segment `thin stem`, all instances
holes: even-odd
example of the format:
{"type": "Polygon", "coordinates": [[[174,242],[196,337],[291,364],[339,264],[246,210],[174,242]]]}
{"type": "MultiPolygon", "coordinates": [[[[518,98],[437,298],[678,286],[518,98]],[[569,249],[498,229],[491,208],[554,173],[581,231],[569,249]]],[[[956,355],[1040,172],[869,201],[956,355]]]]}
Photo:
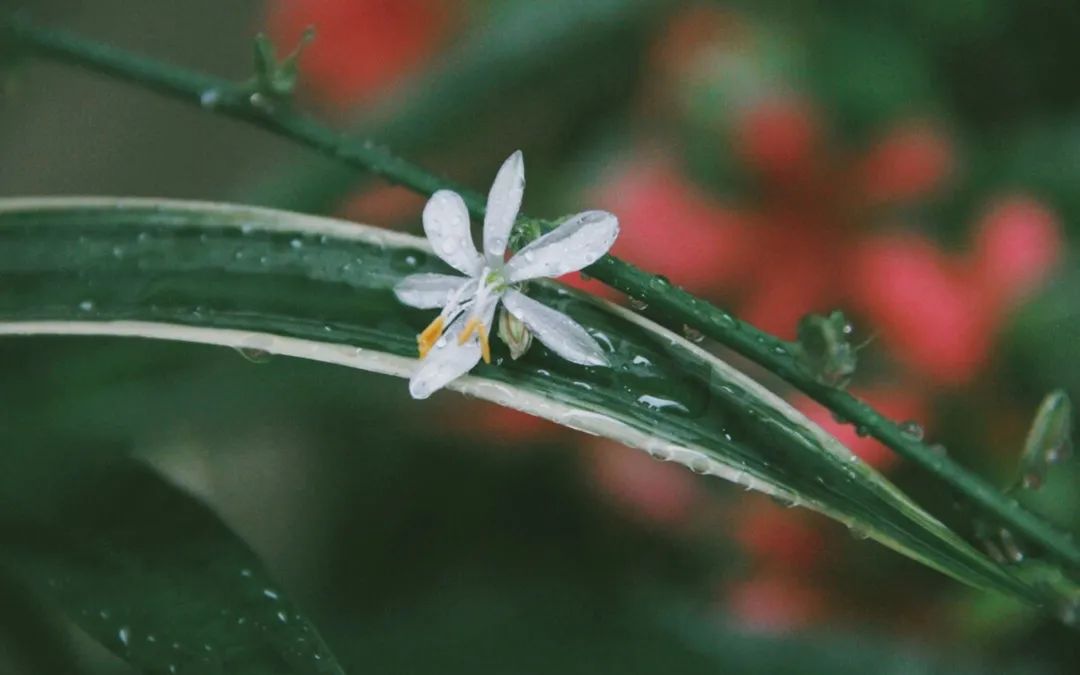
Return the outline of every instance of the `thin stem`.
{"type": "MultiPolygon", "coordinates": [[[[905,434],[898,425],[845,391],[820,384],[797,364],[790,344],[761,331],[660,278],[610,255],[591,266],[587,273],[606,284],[644,302],[677,325],[688,325],[776,374],[901,455],[939,477],[967,499],[1029,541],[1045,549],[1049,555],[1080,568],[1080,548],[1071,538],[991,485],[912,436],[905,434]]],[[[347,137],[292,109],[288,102],[271,100],[254,94],[249,87],[139,56],[70,34],[41,28],[21,19],[12,19],[0,25],[0,35],[5,34],[19,50],[35,56],[88,69],[199,106],[214,113],[247,122],[303,144],[359,170],[370,172],[427,196],[440,189],[453,189],[461,194],[473,215],[482,216],[485,207],[482,196],[430,173],[370,141],[347,137]]]]}

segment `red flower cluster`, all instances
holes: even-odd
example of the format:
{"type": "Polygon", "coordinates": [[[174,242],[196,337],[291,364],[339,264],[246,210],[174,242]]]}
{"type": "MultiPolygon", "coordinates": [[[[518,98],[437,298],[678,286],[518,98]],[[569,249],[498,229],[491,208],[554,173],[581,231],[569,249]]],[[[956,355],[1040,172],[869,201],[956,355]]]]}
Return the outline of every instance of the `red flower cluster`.
{"type": "Polygon", "coordinates": [[[296,44],[307,27],[314,26],[318,37],[305,51],[300,63],[302,82],[315,97],[332,108],[341,109],[369,100],[426,61],[434,52],[450,28],[453,9],[448,0],[275,0],[270,4],[267,26],[276,45],[290,46],[296,44]]]}
{"type": "MultiPolygon", "coordinates": [[[[1012,195],[991,206],[974,225],[974,243],[967,252],[952,253],[911,227],[907,209],[938,194],[954,174],[956,162],[951,142],[937,126],[922,120],[905,120],[888,129],[861,151],[830,144],[822,110],[775,73],[732,78],[728,71],[758,72],[743,65],[730,53],[755,64],[769,59],[731,16],[719,10],[698,8],[676,18],[665,40],[680,47],[659,49],[661,73],[691,92],[706,86],[710,75],[720,79],[725,92],[713,131],[722,142],[742,179],[755,185],[753,203],[715,198],[695,186],[668,155],[643,153],[606,177],[596,194],[600,206],[618,213],[624,227],[613,252],[690,289],[735,304],[743,318],[770,332],[792,339],[801,316],[839,307],[855,311],[878,331],[890,352],[903,366],[939,385],[959,385],[968,382],[989,360],[992,337],[1013,305],[1040,282],[1056,263],[1061,245],[1060,225],[1052,212],[1031,197],[1012,195]],[[734,37],[736,45],[722,48],[724,67],[707,67],[719,58],[710,43],[734,37]]],[[[694,99],[693,94],[675,92],[676,99],[694,99]]]]}

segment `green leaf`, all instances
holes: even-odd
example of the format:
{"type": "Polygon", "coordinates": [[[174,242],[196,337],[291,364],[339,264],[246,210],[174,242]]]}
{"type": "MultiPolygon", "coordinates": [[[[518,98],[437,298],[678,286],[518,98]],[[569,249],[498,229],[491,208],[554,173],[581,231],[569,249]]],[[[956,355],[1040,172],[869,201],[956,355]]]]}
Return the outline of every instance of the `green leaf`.
{"type": "MultiPolygon", "coordinates": [[[[295,356],[405,377],[415,369],[415,336],[432,315],[401,306],[391,290],[407,273],[448,271],[421,239],[340,221],[234,206],[139,200],[49,199],[0,202],[0,334],[120,335],[189,341],[295,356]]],[[[986,558],[777,396],[694,344],[634,313],[550,283],[538,283],[529,291],[538,299],[577,318],[608,349],[613,368],[585,368],[560,360],[538,344],[516,362],[501,341],[492,345],[496,361],[451,384],[452,389],[611,438],[669,460],[829,515],[852,529],[962,581],[1041,604],[1044,596],[1008,570],[986,558]]]]}
{"type": "Polygon", "coordinates": [[[1,560],[54,601],[91,636],[145,673],[292,674],[331,675],[343,672],[312,626],[268,576],[255,556],[211,511],[139,464],[125,462],[87,471],[78,487],[44,510],[22,515],[8,510],[0,520],[1,560]]]}

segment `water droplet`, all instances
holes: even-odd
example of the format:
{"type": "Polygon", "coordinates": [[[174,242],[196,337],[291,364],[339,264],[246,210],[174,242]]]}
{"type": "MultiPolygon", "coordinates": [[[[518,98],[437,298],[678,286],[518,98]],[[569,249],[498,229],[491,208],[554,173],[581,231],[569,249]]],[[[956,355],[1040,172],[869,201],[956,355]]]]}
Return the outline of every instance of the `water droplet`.
{"type": "Polygon", "coordinates": [[[929,446],[929,449],[935,454],[941,457],[946,457],[948,454],[947,448],[943,445],[939,443],[936,443],[929,446]]]}
{"type": "Polygon", "coordinates": [[[220,102],[221,97],[221,93],[217,88],[212,88],[203,91],[200,96],[200,104],[203,108],[212,109],[220,102]]]}
{"type": "Polygon", "coordinates": [[[78,306],[81,311],[88,312],[94,310],[94,302],[90,300],[85,300],[80,302],[78,306]]]}
{"type": "Polygon", "coordinates": [[[1040,472],[1031,471],[1023,475],[1021,481],[1022,486],[1026,489],[1033,490],[1037,490],[1041,488],[1044,482],[1044,477],[1040,472]]]}
{"type": "Polygon", "coordinates": [[[635,310],[640,311],[645,311],[648,307],[648,303],[644,301],[634,297],[630,297],[629,302],[630,306],[635,310]]]}
{"type": "Polygon", "coordinates": [[[632,363],[636,365],[651,366],[652,362],[644,356],[640,355],[635,355],[632,360],[632,363]]]}
{"type": "Polygon", "coordinates": [[[849,524],[849,533],[855,538],[861,540],[865,540],[870,537],[870,533],[864,526],[857,524],[849,524]]]}
{"type": "Polygon", "coordinates": [[[1060,620],[1068,626],[1075,626],[1080,624],[1080,600],[1075,599],[1071,599],[1062,603],[1058,613],[1060,620]]]}
{"type": "Polygon", "coordinates": [[[667,461],[671,460],[673,455],[671,450],[664,446],[658,445],[649,449],[648,452],[652,457],[660,461],[667,461]]]}
{"type": "Polygon", "coordinates": [[[656,275],[649,281],[649,285],[652,289],[660,291],[666,290],[670,285],[670,283],[666,277],[660,275],[656,275]]]}
{"type": "Polygon", "coordinates": [[[1012,533],[1004,528],[1000,528],[998,537],[1000,542],[1002,552],[1009,563],[1018,563],[1023,561],[1025,557],[1023,550],[1021,549],[1012,533]]]}
{"type": "Polygon", "coordinates": [[[119,628],[118,637],[123,646],[126,647],[129,645],[130,637],[130,628],[126,626],[119,628]]]}
{"type": "Polygon", "coordinates": [[[702,456],[698,456],[691,459],[688,465],[693,473],[704,474],[708,472],[710,464],[708,459],[702,456]]]}
{"type": "Polygon", "coordinates": [[[921,441],[924,436],[924,429],[917,421],[910,420],[899,423],[898,427],[901,433],[902,434],[909,439],[916,441],[921,441]]]}
{"type": "Polygon", "coordinates": [[[289,243],[291,249],[297,250],[303,248],[303,243],[301,239],[297,238],[292,238],[289,243]]]}
{"type": "Polygon", "coordinates": [[[637,398],[637,402],[653,410],[661,411],[662,410],[672,410],[683,413],[689,413],[689,409],[680,402],[651,395],[642,395],[637,398]]]}
{"type": "Polygon", "coordinates": [[[702,332],[691,326],[684,324],[682,330],[684,337],[688,340],[694,343],[701,343],[705,337],[702,332]]]}
{"type": "Polygon", "coordinates": [[[264,112],[271,112],[273,109],[273,103],[268,97],[259,92],[254,92],[249,98],[249,102],[251,106],[264,112]]]}
{"type": "Polygon", "coordinates": [[[255,347],[240,346],[235,349],[244,359],[252,363],[258,364],[265,363],[271,360],[272,354],[268,351],[255,347]]]}
{"type": "Polygon", "coordinates": [[[279,599],[279,595],[271,589],[264,589],[263,592],[264,596],[275,601],[279,599]]]}

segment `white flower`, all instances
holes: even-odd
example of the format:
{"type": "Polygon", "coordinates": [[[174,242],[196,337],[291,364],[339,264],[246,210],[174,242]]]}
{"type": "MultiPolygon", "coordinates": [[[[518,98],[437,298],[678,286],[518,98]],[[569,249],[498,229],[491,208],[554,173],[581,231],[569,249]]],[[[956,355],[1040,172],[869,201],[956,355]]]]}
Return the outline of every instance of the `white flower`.
{"type": "Polygon", "coordinates": [[[422,213],[425,232],[439,258],[465,275],[417,274],[404,278],[394,289],[400,302],[421,309],[443,308],[437,318],[417,337],[422,365],[409,381],[412,397],[422,399],[472,369],[481,358],[490,363],[489,336],[498,303],[524,324],[544,345],[566,360],[583,365],[602,366],[609,365],[600,346],[578,323],[564,314],[533,300],[515,288],[515,284],[542,277],[555,277],[584,268],[608,252],[618,233],[617,217],[604,211],[586,211],[570,217],[554,230],[530,243],[506,262],[505,253],[510,234],[521,205],[525,183],[522,152],[517,151],[501,166],[489,193],[483,231],[483,252],[477,251],[472,238],[468,211],[460,195],[444,189],[433,194],[422,213]]]}

